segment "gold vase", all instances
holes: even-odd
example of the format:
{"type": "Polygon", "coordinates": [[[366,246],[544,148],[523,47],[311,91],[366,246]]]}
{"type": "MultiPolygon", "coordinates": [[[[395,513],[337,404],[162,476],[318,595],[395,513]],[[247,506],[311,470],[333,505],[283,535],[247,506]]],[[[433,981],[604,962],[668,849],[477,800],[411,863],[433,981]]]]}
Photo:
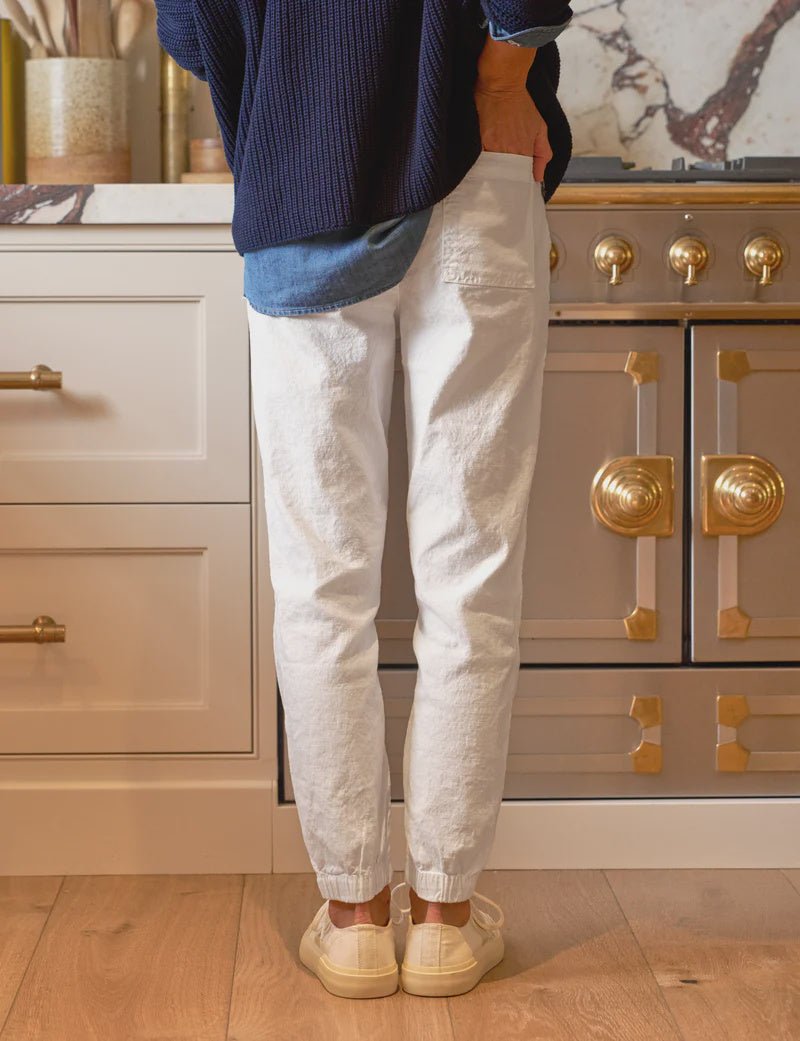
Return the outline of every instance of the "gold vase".
{"type": "Polygon", "coordinates": [[[161,118],[161,181],[167,183],[181,182],[182,175],[190,168],[189,131],[192,102],[191,73],[177,64],[173,58],[162,49],[160,70],[161,76],[160,114],[161,118]]]}
{"type": "Polygon", "coordinates": [[[52,57],[25,60],[26,132],[26,182],[33,184],[82,184],[131,182],[131,167],[127,63],[125,59],[90,57],[52,57]]]}

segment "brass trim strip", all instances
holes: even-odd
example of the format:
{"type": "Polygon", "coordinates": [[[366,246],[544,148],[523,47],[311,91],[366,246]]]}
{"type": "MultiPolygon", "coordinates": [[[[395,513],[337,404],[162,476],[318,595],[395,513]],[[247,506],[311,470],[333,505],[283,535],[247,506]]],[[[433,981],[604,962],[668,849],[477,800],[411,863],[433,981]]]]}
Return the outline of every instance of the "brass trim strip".
{"type": "Polygon", "coordinates": [[[550,308],[550,319],[558,321],[615,320],[654,320],[715,319],[719,318],[757,321],[800,318],[800,301],[779,303],[759,302],[704,303],[690,304],[675,302],[656,302],[619,304],[611,302],[601,304],[587,303],[558,302],[552,301],[550,308]]]}
{"type": "Polygon", "coordinates": [[[693,206],[703,203],[718,208],[742,204],[780,204],[797,205],[800,201],[800,184],[771,183],[747,184],[717,183],[713,184],[689,183],[664,183],[638,184],[623,182],[592,184],[561,183],[548,203],[548,207],[592,205],[615,205],[627,208],[638,205],[649,206],[656,204],[672,206],[693,206]]]}

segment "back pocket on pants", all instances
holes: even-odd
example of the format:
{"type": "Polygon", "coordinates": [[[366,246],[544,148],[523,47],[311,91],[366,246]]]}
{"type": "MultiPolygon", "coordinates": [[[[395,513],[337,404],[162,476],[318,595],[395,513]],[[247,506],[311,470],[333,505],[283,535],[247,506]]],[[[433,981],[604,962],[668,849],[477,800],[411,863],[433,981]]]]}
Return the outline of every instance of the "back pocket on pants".
{"type": "Polygon", "coordinates": [[[535,192],[542,190],[533,177],[531,156],[483,150],[462,180],[442,201],[441,281],[474,285],[514,288],[535,288],[534,259],[534,220],[535,192]]]}

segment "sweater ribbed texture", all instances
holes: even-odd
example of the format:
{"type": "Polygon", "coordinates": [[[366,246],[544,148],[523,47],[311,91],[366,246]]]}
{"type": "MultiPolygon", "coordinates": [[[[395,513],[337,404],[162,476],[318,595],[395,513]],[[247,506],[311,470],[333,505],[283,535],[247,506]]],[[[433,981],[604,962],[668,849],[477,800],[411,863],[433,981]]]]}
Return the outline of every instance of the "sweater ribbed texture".
{"type": "MultiPolygon", "coordinates": [[[[473,93],[479,56],[488,31],[480,26],[485,14],[509,32],[564,22],[573,13],[563,0],[156,0],[158,37],[163,48],[182,66],[207,81],[234,187],[233,240],[239,254],[325,231],[377,222],[427,208],[453,190],[476,159],[482,147],[473,93]]],[[[545,173],[545,198],[549,198],[562,178],[571,153],[571,134],[556,94],[560,64],[555,41],[538,48],[526,86],[546,122],[554,156],[545,173]]]]}

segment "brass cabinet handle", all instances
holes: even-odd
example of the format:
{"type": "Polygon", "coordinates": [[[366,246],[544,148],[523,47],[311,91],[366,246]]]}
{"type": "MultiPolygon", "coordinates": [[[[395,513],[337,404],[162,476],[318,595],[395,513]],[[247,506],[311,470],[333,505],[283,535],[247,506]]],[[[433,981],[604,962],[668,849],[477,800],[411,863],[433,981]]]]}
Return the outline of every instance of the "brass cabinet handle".
{"type": "Polygon", "coordinates": [[[633,251],[631,245],[625,240],[616,236],[609,236],[600,241],[594,250],[594,261],[597,268],[602,272],[611,276],[609,280],[609,285],[615,286],[622,283],[621,273],[629,269],[633,261],[633,251]]]}
{"type": "Polygon", "coordinates": [[[775,522],[782,509],[785,495],[784,481],[779,471],[772,463],[761,457],[753,455],[703,455],[701,459],[702,529],[705,535],[750,535],[763,531],[775,522]]]}
{"type": "Polygon", "coordinates": [[[759,285],[764,286],[772,285],[772,273],[779,268],[783,260],[783,252],[778,242],[767,236],[758,236],[750,241],[746,246],[744,252],[745,265],[750,272],[759,278],[759,285]]]}
{"type": "Polygon", "coordinates": [[[672,456],[624,456],[614,459],[597,471],[591,488],[591,506],[596,517],[611,531],[625,536],[636,537],[647,535],[668,536],[673,534],[674,460],[672,456]]]}
{"type": "Polygon", "coordinates": [[[559,261],[559,254],[555,243],[551,243],[549,258],[549,265],[551,273],[555,269],[559,261]]]}
{"type": "Polygon", "coordinates": [[[670,264],[674,271],[684,277],[684,285],[693,286],[697,285],[696,273],[706,266],[709,256],[707,246],[699,239],[692,236],[682,236],[673,243],[669,251],[669,258],[670,264]]]}
{"type": "Polygon", "coordinates": [[[53,370],[47,365],[40,364],[35,366],[28,372],[0,372],[0,389],[19,389],[42,390],[62,387],[62,372],[53,370]]]}
{"type": "Polygon", "coordinates": [[[42,615],[37,617],[30,626],[0,626],[0,642],[9,643],[24,643],[33,642],[38,643],[65,642],[65,626],[56,624],[51,616],[42,615]]]}

